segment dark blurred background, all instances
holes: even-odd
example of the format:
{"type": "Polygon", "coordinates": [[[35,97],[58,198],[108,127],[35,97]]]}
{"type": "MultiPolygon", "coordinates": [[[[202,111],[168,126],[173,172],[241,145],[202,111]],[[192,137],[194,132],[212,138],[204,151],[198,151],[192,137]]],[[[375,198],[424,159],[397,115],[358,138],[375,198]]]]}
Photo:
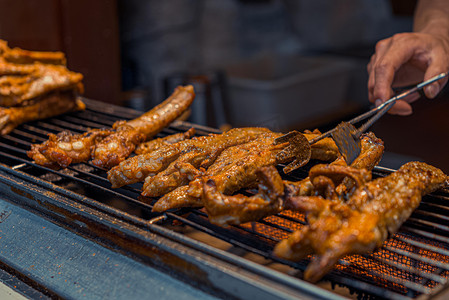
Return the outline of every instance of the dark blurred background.
{"type": "MultiPolygon", "coordinates": [[[[113,104],[127,106],[140,110],[147,110],[164,100],[177,84],[194,84],[198,96],[191,110],[188,121],[224,129],[239,126],[264,126],[281,131],[319,128],[325,130],[368,109],[366,67],[377,41],[398,32],[411,31],[413,12],[417,1],[401,0],[173,0],[168,1],[150,0],[0,0],[0,38],[8,41],[10,46],[33,50],[59,50],[66,53],[70,69],[84,74],[85,96],[94,99],[113,104]]],[[[449,118],[445,117],[449,109],[449,96],[446,88],[436,100],[418,101],[414,106],[415,113],[409,117],[385,116],[372,127],[375,134],[384,140],[387,152],[382,163],[386,166],[395,168],[409,159],[424,160],[449,172],[449,156],[445,154],[449,141],[449,118]]]]}

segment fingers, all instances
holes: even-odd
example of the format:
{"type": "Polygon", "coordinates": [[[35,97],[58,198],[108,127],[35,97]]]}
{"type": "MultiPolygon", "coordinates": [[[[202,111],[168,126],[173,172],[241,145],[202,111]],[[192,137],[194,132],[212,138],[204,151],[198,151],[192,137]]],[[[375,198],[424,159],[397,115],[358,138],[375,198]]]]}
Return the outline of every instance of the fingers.
{"type": "MultiPolygon", "coordinates": [[[[424,88],[424,92],[427,98],[431,99],[435,98],[447,82],[448,81],[447,77],[444,78],[424,88]]],[[[443,66],[439,64],[432,63],[428,68],[424,76],[424,80],[428,80],[437,75],[448,71],[449,67],[449,66],[443,66]]]]}
{"type": "Polygon", "coordinates": [[[416,43],[413,39],[408,38],[406,34],[398,34],[387,40],[387,42],[379,43],[376,48],[375,60],[371,62],[370,71],[370,77],[368,89],[369,89],[369,98],[372,103],[377,99],[379,99],[383,102],[390,98],[392,96],[393,92],[391,88],[396,72],[400,67],[411,59],[415,53],[416,43]]]}

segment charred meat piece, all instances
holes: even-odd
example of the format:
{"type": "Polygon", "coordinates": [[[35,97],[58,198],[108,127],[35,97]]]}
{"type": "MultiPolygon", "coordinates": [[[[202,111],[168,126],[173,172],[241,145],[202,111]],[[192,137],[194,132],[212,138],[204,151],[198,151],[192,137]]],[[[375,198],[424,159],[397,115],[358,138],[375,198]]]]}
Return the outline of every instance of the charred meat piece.
{"type": "Polygon", "coordinates": [[[132,157],[124,161],[112,169],[108,173],[108,178],[114,188],[142,181],[149,176],[154,176],[163,171],[173,162],[180,157],[188,156],[192,153],[196,153],[195,160],[201,161],[200,164],[207,165],[214,161],[217,155],[224,149],[230,146],[254,139],[263,132],[269,132],[269,130],[264,128],[235,128],[223,134],[211,134],[207,136],[202,136],[178,142],[174,144],[164,146],[152,152],[132,157]]]}
{"type": "Polygon", "coordinates": [[[127,122],[123,121],[115,123],[112,129],[94,129],[82,134],[73,134],[69,132],[62,132],[57,135],[50,135],[50,139],[39,145],[33,145],[32,150],[28,152],[28,156],[38,163],[42,162],[42,156],[44,156],[48,164],[65,168],[71,163],[87,162],[92,156],[96,165],[102,167],[109,168],[116,165],[122,161],[133,152],[136,146],[146,138],[151,137],[161,130],[186,110],[192,102],[194,97],[193,86],[187,86],[185,87],[178,87],[172,95],[166,100],[148,112],[136,119],[127,122]]]}
{"type": "Polygon", "coordinates": [[[446,185],[448,177],[439,169],[421,162],[411,162],[404,165],[397,171],[383,178],[379,178],[358,186],[347,202],[325,199],[319,196],[305,197],[299,197],[295,199],[295,207],[306,212],[309,224],[300,230],[295,232],[287,239],[280,242],[274,249],[274,254],[281,258],[296,261],[304,258],[310,254],[316,254],[309,265],[305,273],[305,279],[315,282],[327,273],[340,258],[350,254],[362,254],[379,248],[387,238],[398,230],[420,203],[422,196],[446,185]]]}
{"type": "Polygon", "coordinates": [[[188,139],[194,136],[196,132],[195,128],[191,127],[188,131],[180,133],[169,135],[165,137],[159,138],[157,138],[141,144],[136,147],[135,153],[139,155],[142,154],[148,153],[158,149],[164,146],[176,143],[180,141],[188,139]]]}

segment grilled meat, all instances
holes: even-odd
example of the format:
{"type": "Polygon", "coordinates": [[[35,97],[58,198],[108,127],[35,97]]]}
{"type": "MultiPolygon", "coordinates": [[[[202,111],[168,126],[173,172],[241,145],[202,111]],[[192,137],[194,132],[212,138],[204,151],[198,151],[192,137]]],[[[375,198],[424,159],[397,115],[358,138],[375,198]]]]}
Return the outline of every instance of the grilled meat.
{"type": "MultiPolygon", "coordinates": [[[[255,139],[259,134],[270,131],[264,128],[235,128],[223,134],[211,134],[207,136],[202,136],[178,142],[174,144],[164,146],[152,152],[132,157],[124,161],[112,169],[108,173],[108,178],[114,188],[142,181],[149,176],[153,176],[165,170],[171,163],[180,158],[186,162],[192,162],[200,164],[204,166],[211,164],[219,153],[227,147],[255,139]]],[[[173,164],[170,170],[177,171],[173,164]]]]}
{"type": "MultiPolygon", "coordinates": [[[[306,212],[309,224],[300,230],[295,232],[287,239],[280,242],[274,249],[274,254],[281,258],[296,261],[306,257],[310,254],[316,254],[305,273],[305,279],[312,281],[318,281],[341,258],[350,254],[359,254],[374,250],[382,245],[387,238],[394,233],[418,206],[421,200],[422,196],[446,185],[448,177],[439,169],[420,162],[412,162],[404,165],[397,171],[386,177],[364,183],[368,178],[361,174],[353,176],[359,177],[357,189],[352,193],[347,202],[334,199],[326,199],[320,196],[290,198],[296,208],[306,212]]],[[[327,172],[317,172],[316,175],[328,177],[333,175],[327,172]]],[[[330,181],[336,181],[335,177],[330,181]]]]}
{"type": "Polygon", "coordinates": [[[142,154],[148,153],[158,149],[164,146],[176,143],[180,141],[188,139],[194,136],[196,132],[195,128],[192,127],[187,131],[186,132],[169,135],[161,138],[157,138],[138,145],[135,151],[135,153],[139,155],[142,154]]]}
{"type": "Polygon", "coordinates": [[[74,110],[85,109],[78,95],[83,92],[82,75],[68,70],[65,65],[66,61],[63,52],[36,52],[24,50],[18,48],[10,49],[6,41],[0,40],[0,134],[7,134],[20,124],[29,121],[50,117],[74,110]]]}
{"type": "MultiPolygon", "coordinates": [[[[217,191],[228,195],[240,189],[252,186],[256,186],[256,172],[257,168],[268,165],[279,163],[274,156],[286,145],[272,146],[274,139],[282,135],[279,133],[266,133],[263,138],[260,138],[255,141],[231,147],[223,151],[213,164],[204,172],[200,173],[198,170],[185,168],[179,171],[185,175],[183,176],[198,177],[189,183],[189,188],[180,187],[160,198],[153,207],[153,211],[159,212],[174,208],[187,207],[201,207],[202,201],[201,200],[203,189],[203,181],[202,177],[215,181],[217,191]]],[[[337,158],[339,154],[336,146],[332,139],[327,138],[312,146],[312,158],[317,159],[324,160],[337,158]]],[[[304,134],[309,140],[319,135],[319,132],[309,133],[304,134]]]]}
{"type": "Polygon", "coordinates": [[[180,115],[189,107],[193,100],[194,94],[192,85],[184,87],[178,87],[170,97],[160,104],[148,112],[136,119],[127,122],[121,121],[114,124],[112,129],[94,129],[82,134],[73,134],[67,131],[59,133],[57,136],[51,134],[49,140],[39,145],[32,145],[32,149],[26,154],[38,163],[43,161],[42,156],[45,157],[46,165],[50,165],[54,167],[66,167],[71,163],[87,162],[92,156],[94,164],[101,167],[109,168],[116,165],[122,161],[134,151],[135,147],[146,138],[152,137],[180,115]]]}
{"type": "MultiPolygon", "coordinates": [[[[345,197],[347,193],[354,190],[354,185],[360,184],[359,175],[365,180],[371,173],[363,168],[363,166],[369,167],[373,165],[373,161],[378,162],[383,152],[383,144],[372,134],[367,134],[362,139],[362,153],[359,160],[354,162],[355,168],[350,168],[353,172],[348,172],[345,162],[341,157],[333,162],[329,166],[324,165],[320,173],[316,173],[312,167],[310,177],[298,182],[283,181],[285,190],[281,199],[269,201],[263,203],[259,202],[260,214],[256,213],[255,209],[248,213],[240,208],[234,211],[230,212],[229,207],[234,207],[232,201],[237,201],[235,207],[243,207],[246,199],[248,206],[253,202],[254,198],[241,195],[229,196],[225,196],[226,193],[212,185],[209,180],[208,186],[210,192],[211,189],[215,198],[209,196],[213,194],[205,194],[206,183],[203,183],[203,204],[205,205],[210,221],[223,226],[230,225],[237,225],[241,220],[250,221],[258,221],[249,217],[267,216],[270,211],[274,212],[292,208],[292,200],[298,195],[314,195],[321,192],[332,197],[345,197]],[[330,180],[326,180],[322,173],[327,174],[331,174],[335,182],[331,187],[337,186],[336,190],[342,195],[326,187],[330,180]],[[276,210],[273,210],[272,203],[276,203],[276,210]],[[219,207],[223,208],[223,213],[219,211],[219,207]],[[209,210],[208,206],[214,208],[209,210]],[[233,216],[226,217],[225,214],[233,216]],[[239,218],[239,214],[244,214],[239,218]],[[221,193],[220,197],[216,196],[221,193]],[[369,157],[370,159],[363,159],[369,157]]],[[[248,155],[244,162],[248,161],[243,177],[249,174],[250,180],[246,183],[246,187],[249,186],[248,182],[255,181],[253,177],[255,173],[251,172],[251,159],[252,155],[248,155]]],[[[255,155],[257,163],[263,162],[264,155],[260,153],[255,155]]],[[[265,181],[265,187],[267,190],[269,184],[271,181],[265,181]]],[[[265,166],[276,164],[275,160],[265,166]]],[[[272,186],[270,190],[277,190],[277,187],[272,186]]],[[[231,178],[240,178],[240,176],[231,176],[231,178]]],[[[189,196],[194,196],[194,193],[189,193],[189,196]]]]}
{"type": "Polygon", "coordinates": [[[283,198],[284,192],[284,185],[282,179],[274,166],[270,165],[256,169],[255,175],[259,180],[259,193],[253,196],[249,197],[238,194],[234,196],[224,196],[222,192],[218,192],[216,184],[213,180],[204,178],[203,191],[202,200],[206,208],[210,222],[218,225],[225,226],[232,224],[239,224],[254,220],[258,220],[264,217],[280,212],[284,206],[283,198]]]}
{"type": "Polygon", "coordinates": [[[269,165],[274,164],[276,159],[275,156],[285,145],[273,145],[274,139],[280,135],[279,133],[265,132],[252,141],[229,147],[223,151],[203,175],[197,168],[188,168],[184,165],[178,166],[179,172],[188,178],[197,177],[189,183],[188,189],[182,186],[165,195],[158,200],[153,207],[153,211],[163,211],[167,209],[183,207],[200,206],[203,188],[203,181],[212,180],[217,190],[228,195],[240,189],[255,183],[256,177],[255,172],[258,168],[269,165]]]}
{"type": "MultiPolygon", "coordinates": [[[[175,161],[168,166],[167,169],[154,176],[146,178],[142,194],[144,196],[155,197],[163,195],[173,190],[179,186],[187,184],[194,178],[188,175],[192,172],[187,169],[207,168],[215,162],[216,158],[220,156],[225,149],[233,149],[237,145],[265,145],[267,142],[271,144],[273,141],[274,132],[267,132],[263,134],[257,129],[255,134],[245,134],[241,135],[249,130],[253,131],[255,129],[233,129],[221,135],[216,135],[206,147],[198,148],[194,149],[188,153],[182,155],[175,161]]],[[[240,176],[240,180],[251,180],[249,176],[240,176]]],[[[230,157],[229,159],[239,161],[237,157],[230,157]]],[[[227,177],[233,177],[232,174],[228,174],[227,177]]],[[[243,156],[241,159],[245,159],[243,156]]]]}
{"type": "Polygon", "coordinates": [[[187,110],[192,103],[195,96],[193,86],[187,86],[183,87],[179,86],[169,98],[149,111],[137,118],[127,122],[122,121],[118,122],[113,125],[114,132],[103,140],[96,144],[93,154],[93,159],[92,163],[100,167],[108,168],[109,169],[117,165],[128,157],[135,149],[138,144],[154,136],[173,121],[180,116],[183,112],[187,110]]]}
{"type": "Polygon", "coordinates": [[[78,110],[84,110],[86,105],[80,100],[73,101],[74,96],[72,91],[61,92],[56,91],[51,93],[39,101],[27,106],[14,107],[6,108],[0,107],[0,135],[4,135],[9,133],[16,127],[21,124],[27,122],[51,117],[71,111],[78,110]]]}

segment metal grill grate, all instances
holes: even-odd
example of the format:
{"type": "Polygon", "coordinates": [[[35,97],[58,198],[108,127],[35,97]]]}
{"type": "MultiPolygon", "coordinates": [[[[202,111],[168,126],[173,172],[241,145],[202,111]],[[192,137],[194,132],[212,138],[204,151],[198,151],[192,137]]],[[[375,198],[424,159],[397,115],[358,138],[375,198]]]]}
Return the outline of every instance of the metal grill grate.
{"type": "MultiPolygon", "coordinates": [[[[244,257],[249,253],[265,259],[264,264],[268,267],[278,264],[288,267],[290,273],[301,278],[301,274],[307,265],[307,260],[296,263],[281,260],[272,256],[271,251],[277,242],[306,223],[303,214],[287,211],[260,221],[227,228],[222,228],[209,223],[206,215],[202,210],[192,209],[183,209],[162,214],[151,213],[153,199],[140,198],[141,183],[114,190],[111,189],[104,170],[89,163],[78,164],[59,171],[55,171],[33,164],[25,154],[32,143],[39,143],[47,139],[47,134],[68,130],[79,133],[92,128],[110,127],[117,119],[133,119],[140,114],[133,110],[111,106],[105,106],[95,101],[86,100],[88,110],[50,119],[26,124],[21,126],[8,135],[0,138],[0,170],[27,174],[42,184],[51,183],[48,187],[66,193],[70,192],[72,199],[92,208],[143,228],[149,224],[157,224],[152,230],[162,230],[167,234],[181,232],[186,228],[190,228],[208,237],[214,237],[232,246],[235,251],[244,257]]],[[[423,297],[432,296],[445,289],[449,272],[449,190],[441,190],[423,198],[420,206],[402,227],[399,232],[386,241],[381,249],[369,255],[355,255],[344,258],[324,279],[333,285],[340,285],[348,288],[351,293],[356,292],[359,297],[377,297],[395,299],[423,297]]],[[[194,245],[225,261],[230,259],[221,252],[202,245],[190,237],[173,234],[172,239],[184,244],[194,245]]],[[[160,136],[187,130],[192,124],[177,122],[162,131],[160,136]]],[[[307,176],[307,170],[300,170],[285,178],[292,180],[298,180],[307,176]]],[[[377,166],[373,176],[385,176],[392,171],[377,166]]],[[[218,131],[205,127],[194,125],[200,135],[218,131]]]]}

